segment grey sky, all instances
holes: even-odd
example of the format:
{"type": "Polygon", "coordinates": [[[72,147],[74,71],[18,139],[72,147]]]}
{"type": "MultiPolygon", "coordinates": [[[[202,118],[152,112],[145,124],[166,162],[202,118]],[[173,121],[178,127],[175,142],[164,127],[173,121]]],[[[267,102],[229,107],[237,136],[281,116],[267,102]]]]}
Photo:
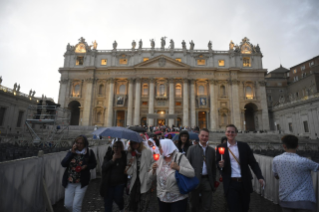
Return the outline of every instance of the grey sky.
{"type": "Polygon", "coordinates": [[[180,49],[182,40],[195,42],[195,49],[207,49],[208,40],[213,41],[213,50],[228,50],[229,41],[233,40],[235,44],[239,44],[246,35],[254,45],[259,44],[263,55],[263,67],[270,71],[282,65],[288,68],[313,57],[319,55],[319,0],[254,0],[250,1],[176,0],[161,0],[157,1],[141,0],[136,1],[128,0],[115,1],[77,0],[50,1],[36,0],[0,0],[0,74],[3,78],[3,85],[12,88],[15,82],[20,83],[22,93],[27,93],[31,89],[36,90],[36,96],[46,95],[58,100],[59,83],[60,75],[57,68],[62,67],[67,43],[75,45],[82,35],[90,45],[95,39],[98,44],[98,49],[111,49],[113,41],[117,40],[119,48],[130,48],[132,40],[143,39],[145,48],[150,46],[149,39],[154,38],[158,47],[160,37],[165,36],[175,41],[175,47],[180,49]]]}

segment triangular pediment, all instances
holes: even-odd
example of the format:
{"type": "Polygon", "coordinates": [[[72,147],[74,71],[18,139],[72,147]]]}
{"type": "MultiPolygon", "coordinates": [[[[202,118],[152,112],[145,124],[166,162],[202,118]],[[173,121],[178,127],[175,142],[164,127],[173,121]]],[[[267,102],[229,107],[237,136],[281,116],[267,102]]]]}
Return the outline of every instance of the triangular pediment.
{"type": "Polygon", "coordinates": [[[189,67],[187,64],[177,61],[171,58],[164,55],[161,55],[156,57],[140,63],[134,66],[136,67],[133,67],[137,69],[152,68],[171,69],[188,69],[189,67]]]}

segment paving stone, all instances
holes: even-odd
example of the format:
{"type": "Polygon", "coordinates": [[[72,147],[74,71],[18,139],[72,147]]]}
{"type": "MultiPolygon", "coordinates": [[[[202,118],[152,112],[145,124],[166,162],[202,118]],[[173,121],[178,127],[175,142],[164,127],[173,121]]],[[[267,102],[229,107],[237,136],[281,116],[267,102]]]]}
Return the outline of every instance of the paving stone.
{"type": "MultiPolygon", "coordinates": [[[[103,198],[99,194],[99,186],[101,182],[100,178],[91,181],[88,188],[83,202],[82,211],[85,212],[104,211],[104,202],[103,198]]],[[[251,196],[250,208],[250,212],[280,212],[282,211],[279,205],[277,205],[268,200],[265,199],[260,195],[256,193],[252,193],[251,196]]],[[[213,197],[212,212],[228,212],[226,202],[223,193],[222,183],[218,188],[216,192],[214,192],[213,197]]],[[[148,211],[151,212],[157,212],[159,211],[157,199],[156,195],[156,191],[151,193],[151,200],[148,211]]],[[[53,206],[54,212],[68,212],[63,205],[65,200],[62,199],[53,206]]],[[[114,202],[113,207],[113,212],[119,212],[117,205],[114,202]]],[[[127,206],[128,202],[128,195],[124,194],[125,206],[127,206]]]]}

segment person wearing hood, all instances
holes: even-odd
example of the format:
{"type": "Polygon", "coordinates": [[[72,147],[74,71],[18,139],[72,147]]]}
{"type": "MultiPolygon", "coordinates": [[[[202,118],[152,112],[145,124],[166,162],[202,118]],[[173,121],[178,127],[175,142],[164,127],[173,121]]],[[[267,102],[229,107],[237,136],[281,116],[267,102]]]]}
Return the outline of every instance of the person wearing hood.
{"type": "Polygon", "coordinates": [[[149,148],[145,147],[144,142],[136,142],[131,140],[127,155],[127,162],[126,173],[131,176],[130,184],[129,187],[129,191],[130,195],[128,207],[126,209],[129,211],[134,211],[145,212],[148,210],[148,206],[150,199],[150,190],[152,182],[148,180],[148,172],[151,166],[154,161],[152,152],[149,148]]]}
{"type": "Polygon", "coordinates": [[[188,131],[183,131],[179,134],[179,138],[177,143],[177,147],[179,151],[180,152],[186,155],[187,155],[187,152],[190,146],[192,145],[190,140],[189,139],[189,135],[188,131]]]}
{"type": "Polygon", "coordinates": [[[152,169],[148,172],[150,179],[157,178],[157,194],[159,205],[160,212],[183,212],[187,210],[188,200],[188,194],[181,194],[175,177],[175,172],[177,171],[181,174],[187,177],[195,177],[195,172],[185,155],[179,152],[172,140],[168,139],[161,139],[160,142],[160,148],[161,156],[157,162],[152,165],[152,169]],[[181,156],[180,164],[178,164],[179,159],[181,156]]]}
{"type": "Polygon", "coordinates": [[[124,189],[127,179],[127,175],[124,173],[125,171],[127,161],[126,160],[126,154],[124,148],[125,143],[122,138],[117,140],[113,139],[111,147],[109,147],[104,159],[102,167],[102,182],[100,188],[100,194],[104,199],[104,204],[105,212],[112,212],[113,200],[117,204],[120,211],[124,210],[124,199],[123,197],[124,189]]]}
{"type": "Polygon", "coordinates": [[[146,141],[144,141],[145,146],[149,148],[152,152],[154,154],[160,154],[159,148],[157,147],[155,141],[151,138],[150,138],[146,141]]]}
{"type": "Polygon", "coordinates": [[[76,137],[73,143],[72,149],[70,149],[64,159],[62,160],[61,165],[66,168],[62,180],[62,184],[65,189],[64,206],[70,211],[76,212],[80,212],[82,208],[82,204],[86,190],[90,181],[90,170],[96,167],[97,163],[94,152],[88,148],[88,139],[83,135],[79,135],[81,136],[76,137]]]}

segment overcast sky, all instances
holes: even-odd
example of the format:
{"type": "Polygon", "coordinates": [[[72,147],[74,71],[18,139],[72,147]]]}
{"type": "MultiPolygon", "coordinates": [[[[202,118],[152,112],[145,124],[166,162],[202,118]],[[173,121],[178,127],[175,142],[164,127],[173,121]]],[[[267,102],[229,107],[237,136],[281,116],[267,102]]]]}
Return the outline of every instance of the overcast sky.
{"type": "Polygon", "coordinates": [[[132,40],[143,39],[145,48],[150,46],[149,39],[154,38],[158,47],[160,38],[164,36],[175,41],[175,47],[180,49],[182,40],[195,42],[195,49],[207,49],[208,40],[213,41],[213,50],[228,50],[230,39],[237,45],[246,35],[252,44],[259,44],[263,55],[263,67],[269,71],[273,70],[280,66],[280,61],[284,67],[289,68],[299,63],[319,55],[319,0],[254,0],[250,1],[194,0],[160,0],[156,1],[144,0],[99,1],[95,0],[57,0],[53,1],[33,0],[0,0],[0,75],[3,79],[2,85],[12,88],[15,82],[21,85],[21,92],[28,93],[31,88],[36,91],[36,97],[44,94],[48,97],[52,97],[57,103],[58,97],[60,75],[57,70],[63,66],[64,56],[67,44],[76,45],[82,35],[90,45],[95,39],[98,44],[98,50],[111,49],[113,41],[117,40],[119,48],[130,48],[132,40]]]}

